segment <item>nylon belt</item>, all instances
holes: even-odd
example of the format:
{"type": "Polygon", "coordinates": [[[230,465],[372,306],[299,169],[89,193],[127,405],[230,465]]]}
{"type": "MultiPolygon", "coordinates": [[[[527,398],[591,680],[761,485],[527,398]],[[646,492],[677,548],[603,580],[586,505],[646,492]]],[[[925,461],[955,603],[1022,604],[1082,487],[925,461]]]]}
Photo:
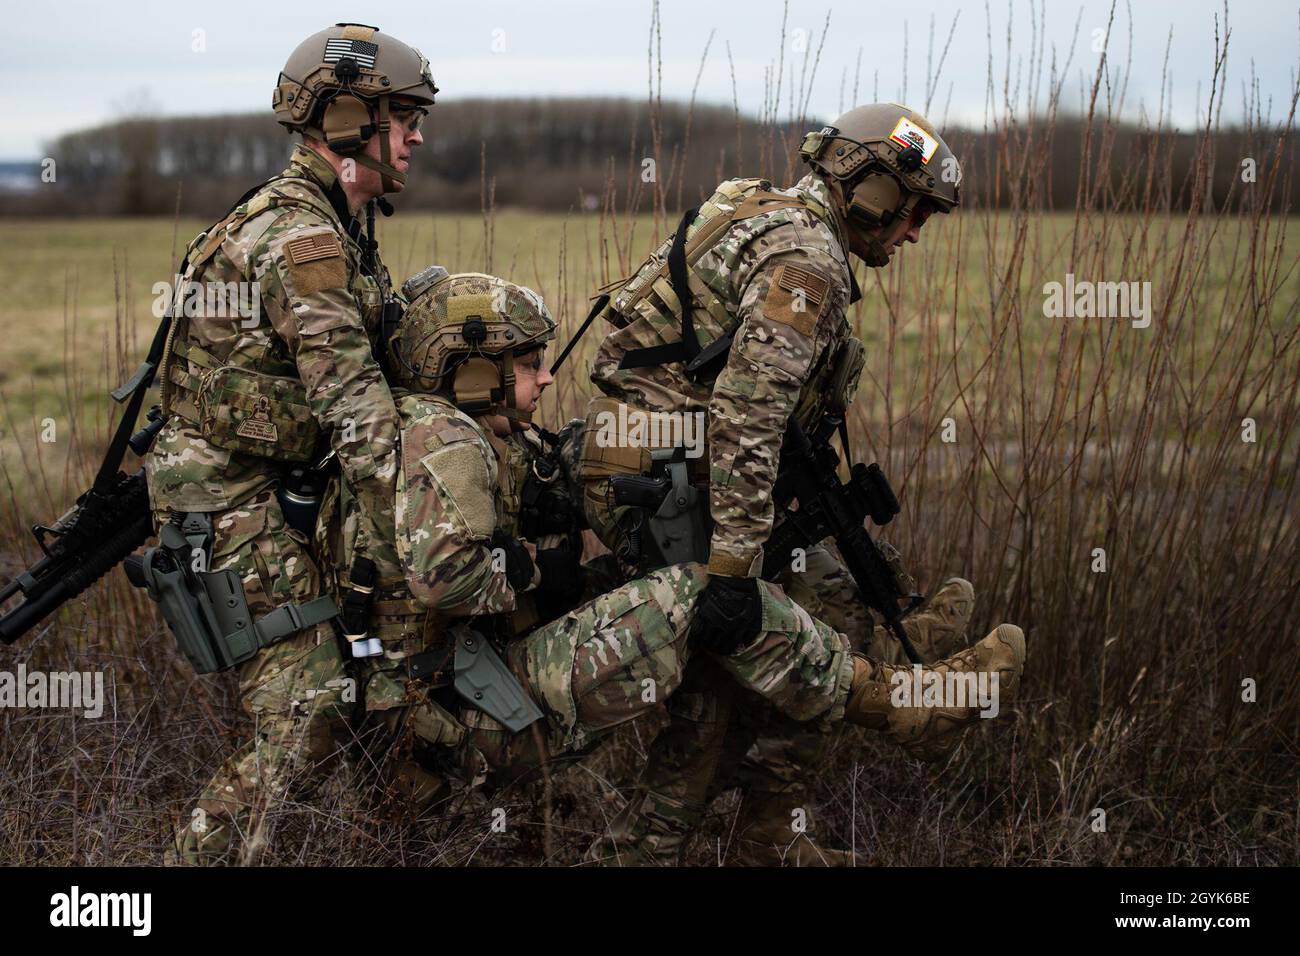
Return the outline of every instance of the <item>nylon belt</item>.
{"type": "Polygon", "coordinates": [[[255,624],[260,646],[267,646],[296,632],[334,618],[340,613],[338,607],[331,596],[322,596],[302,604],[291,604],[280,607],[260,618],[255,624]]]}

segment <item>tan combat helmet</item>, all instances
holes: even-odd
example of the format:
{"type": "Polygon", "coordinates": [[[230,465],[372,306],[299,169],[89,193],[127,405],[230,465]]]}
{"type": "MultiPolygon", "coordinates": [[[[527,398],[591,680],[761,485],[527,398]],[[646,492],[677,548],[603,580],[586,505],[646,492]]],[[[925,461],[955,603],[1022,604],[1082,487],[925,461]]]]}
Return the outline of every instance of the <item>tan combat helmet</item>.
{"type": "Polygon", "coordinates": [[[357,163],[380,172],[384,191],[392,191],[398,183],[405,183],[405,175],[391,164],[388,138],[392,97],[401,97],[422,106],[431,106],[438,91],[429,73],[429,62],[414,48],[368,25],[341,23],[313,35],[295,49],[280,74],[271,103],[281,125],[325,142],[333,151],[353,157],[357,163]],[[378,162],[361,153],[369,139],[379,133],[381,158],[378,162]]]}
{"type": "Polygon", "coordinates": [[[947,213],[959,205],[960,165],[943,139],[922,115],[906,107],[890,103],[859,106],[842,115],[831,125],[806,135],[799,154],[831,183],[858,249],[854,249],[871,266],[881,267],[889,262],[887,251],[868,230],[889,225],[900,218],[909,218],[922,198],[929,200],[937,211],[947,213]]]}
{"type": "Polygon", "coordinates": [[[514,357],[543,346],[555,337],[556,324],[540,296],[535,291],[494,276],[477,273],[438,275],[441,267],[432,267],[404,282],[403,291],[409,302],[392,345],[398,385],[412,391],[444,395],[469,415],[502,414],[516,422],[529,423],[530,413],[515,408],[514,357]]]}

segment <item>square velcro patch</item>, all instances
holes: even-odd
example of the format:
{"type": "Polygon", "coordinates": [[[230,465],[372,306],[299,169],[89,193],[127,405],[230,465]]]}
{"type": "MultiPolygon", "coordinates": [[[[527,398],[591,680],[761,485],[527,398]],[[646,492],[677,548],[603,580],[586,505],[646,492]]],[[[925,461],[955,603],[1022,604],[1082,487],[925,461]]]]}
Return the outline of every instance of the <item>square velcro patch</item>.
{"type": "Polygon", "coordinates": [[[290,240],[286,245],[286,252],[291,262],[297,266],[309,262],[340,256],[342,252],[338,239],[332,234],[323,232],[290,240]]]}
{"type": "Polygon", "coordinates": [[[762,309],[763,315],[773,321],[788,325],[807,336],[813,336],[827,298],[829,279],[820,271],[806,267],[787,263],[779,265],[773,275],[772,285],[767,292],[762,309]]]}

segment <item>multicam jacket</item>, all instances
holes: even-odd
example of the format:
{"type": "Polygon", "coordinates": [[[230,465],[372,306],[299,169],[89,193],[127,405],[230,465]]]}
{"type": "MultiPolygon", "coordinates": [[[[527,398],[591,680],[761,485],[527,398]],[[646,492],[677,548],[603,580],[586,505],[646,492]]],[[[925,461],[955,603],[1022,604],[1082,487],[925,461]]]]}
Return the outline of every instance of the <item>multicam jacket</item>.
{"type": "MultiPolygon", "coordinates": [[[[394,498],[395,536],[372,544],[367,556],[376,563],[377,578],[385,592],[405,594],[417,607],[441,617],[468,617],[514,611],[518,597],[509,584],[500,556],[493,554],[489,541],[498,528],[511,532],[516,526],[519,508],[518,488],[526,474],[527,458],[508,441],[501,440],[443,397],[396,391],[400,427],[400,460],[394,498]]],[[[344,527],[357,518],[356,501],[344,493],[341,503],[344,527]]],[[[334,562],[342,575],[350,566],[350,556],[341,552],[334,562]]]]}
{"type": "Polygon", "coordinates": [[[397,470],[397,417],[393,399],[372,350],[389,284],[386,269],[373,276],[362,270],[362,250],[348,230],[352,220],[332,168],[314,151],[299,145],[284,173],[235,209],[226,220],[196,238],[188,249],[197,307],[178,307],[161,375],[168,422],[145,461],[154,511],[218,511],[237,507],[279,479],[288,443],[307,444],[326,432],[353,493],[375,504],[362,524],[368,540],[392,540],[391,505],[397,470]],[[230,410],[217,406],[231,398],[236,407],[243,382],[304,385],[306,406],[289,406],[298,421],[278,428],[243,419],[237,440],[218,443],[205,437],[204,428],[230,410]],[[231,368],[242,376],[231,386],[231,368]]]}
{"type": "MultiPolygon", "coordinates": [[[[728,334],[734,335],[726,365],[713,381],[690,382],[681,363],[622,369],[620,363],[629,351],[681,341],[681,325],[673,295],[662,277],[636,306],[621,315],[627,324],[604,339],[593,362],[592,381],[608,396],[649,411],[707,412],[710,500],[713,527],[709,570],[735,576],[756,576],[773,520],[772,492],[785,425],[850,333],[846,312],[853,283],[845,253],[846,238],[824,181],[811,173],[782,194],[803,199],[807,207],[783,208],[734,222],[691,268],[695,328],[701,346],[728,334]]],[[[709,203],[725,209],[757,190],[771,190],[767,182],[741,180],[723,184],[709,203]]],[[[638,274],[661,267],[670,246],[667,241],[638,274]]],[[[635,279],[613,298],[613,311],[620,311],[620,300],[635,279]]],[[[710,210],[707,203],[694,222],[699,227],[710,210]]]]}

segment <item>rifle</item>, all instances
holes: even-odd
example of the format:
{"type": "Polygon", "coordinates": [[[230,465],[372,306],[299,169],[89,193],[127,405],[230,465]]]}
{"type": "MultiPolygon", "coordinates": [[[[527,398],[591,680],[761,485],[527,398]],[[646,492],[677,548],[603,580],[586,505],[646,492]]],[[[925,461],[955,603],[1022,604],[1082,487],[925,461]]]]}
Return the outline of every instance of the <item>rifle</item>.
{"type": "Polygon", "coordinates": [[[825,415],[810,438],[793,417],[788,424],[781,451],[780,468],[773,493],[778,505],[797,499],[798,511],[786,510],[764,545],[763,577],[770,580],[791,563],[795,548],[805,548],[829,537],[834,540],[865,604],[880,615],[902,646],[909,660],[917,665],[925,663],[909,640],[901,620],[924,602],[921,594],[904,595],[897,575],[863,525],[868,516],[877,526],[885,526],[900,510],[896,497],[878,464],[853,464],[847,484],[838,475],[839,456],[830,443],[830,435],[838,429],[844,441],[844,419],[837,415],[825,415]],[[899,604],[906,597],[909,602],[905,608],[899,604]]]}
{"type": "Polygon", "coordinates": [[[153,530],[146,479],[142,468],[129,475],[118,469],[129,446],[138,457],[144,455],[167,420],[159,406],[153,406],[147,414],[148,424],[133,433],[144,399],[162,359],[179,291],[188,264],[188,254],[182,261],[170,298],[146,358],[129,380],[110,393],[113,400],[126,405],[91,488],[78,497],[75,504],[51,526],[35,525],[32,531],[45,556],[16,577],[0,591],[0,607],[21,590],[25,600],[0,618],[0,642],[11,644],[64,603],[81,593],[151,537],[153,530]],[[56,539],[47,545],[46,536],[56,539]]]}
{"type": "MultiPolygon", "coordinates": [[[[154,533],[144,470],[140,469],[129,475],[120,471],[84,492],[72,507],[51,526],[35,525],[32,530],[44,556],[0,590],[0,606],[21,591],[25,597],[21,603],[0,618],[0,642],[11,644],[64,603],[78,595],[132,553],[154,533]]],[[[157,405],[149,412],[149,423],[128,441],[142,455],[165,422],[157,405]]]]}

